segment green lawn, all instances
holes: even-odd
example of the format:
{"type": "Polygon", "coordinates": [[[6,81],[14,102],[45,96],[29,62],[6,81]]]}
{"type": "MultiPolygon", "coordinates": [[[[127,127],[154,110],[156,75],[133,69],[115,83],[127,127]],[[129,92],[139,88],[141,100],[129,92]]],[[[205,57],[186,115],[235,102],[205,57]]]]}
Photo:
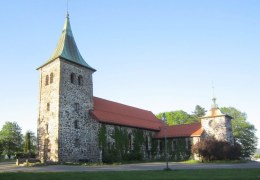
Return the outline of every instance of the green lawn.
{"type": "Polygon", "coordinates": [[[113,172],[57,172],[53,173],[49,172],[41,173],[21,173],[23,172],[15,173],[0,173],[0,180],[7,180],[5,179],[12,180],[43,180],[47,179],[56,180],[82,180],[80,179],[89,180],[131,180],[135,179],[142,180],[153,180],[188,179],[205,179],[209,180],[220,179],[229,179],[227,180],[236,179],[241,179],[245,180],[250,179],[260,179],[260,169],[207,169],[209,170],[203,169],[205,170],[183,170],[161,171],[135,171],[113,172]]]}

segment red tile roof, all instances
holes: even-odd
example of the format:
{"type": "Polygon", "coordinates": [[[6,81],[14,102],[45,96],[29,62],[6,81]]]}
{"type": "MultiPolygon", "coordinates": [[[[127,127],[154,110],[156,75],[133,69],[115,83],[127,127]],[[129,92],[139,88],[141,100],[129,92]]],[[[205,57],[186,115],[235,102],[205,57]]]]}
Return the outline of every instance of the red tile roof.
{"type": "MultiPolygon", "coordinates": [[[[203,130],[201,126],[201,123],[195,123],[191,124],[186,124],[178,125],[168,126],[167,129],[166,133],[166,137],[170,138],[179,137],[190,137],[201,136],[201,135],[203,132],[203,130]]],[[[164,138],[165,132],[163,127],[160,132],[158,132],[155,136],[155,138],[164,138]]]]}
{"type": "Polygon", "coordinates": [[[110,101],[96,97],[94,97],[94,108],[92,112],[93,117],[98,121],[102,123],[112,124],[139,128],[152,130],[159,131],[160,129],[164,124],[161,120],[157,119],[155,115],[150,111],[145,110],[133,107],[118,103],[110,101]]]}

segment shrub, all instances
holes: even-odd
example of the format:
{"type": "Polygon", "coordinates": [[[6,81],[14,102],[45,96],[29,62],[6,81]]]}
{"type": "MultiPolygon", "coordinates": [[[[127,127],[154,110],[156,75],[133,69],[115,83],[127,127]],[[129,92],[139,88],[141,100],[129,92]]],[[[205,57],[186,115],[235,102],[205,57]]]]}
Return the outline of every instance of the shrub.
{"type": "Polygon", "coordinates": [[[241,155],[241,148],[238,144],[232,145],[227,142],[223,141],[218,141],[214,139],[210,138],[211,139],[204,139],[199,142],[192,147],[192,152],[199,155],[200,156],[202,156],[202,160],[208,161],[217,160],[233,160],[240,159],[241,155]]]}
{"type": "Polygon", "coordinates": [[[16,153],[16,157],[17,159],[22,158],[36,158],[36,154],[33,152],[29,152],[31,153],[16,153]]]}

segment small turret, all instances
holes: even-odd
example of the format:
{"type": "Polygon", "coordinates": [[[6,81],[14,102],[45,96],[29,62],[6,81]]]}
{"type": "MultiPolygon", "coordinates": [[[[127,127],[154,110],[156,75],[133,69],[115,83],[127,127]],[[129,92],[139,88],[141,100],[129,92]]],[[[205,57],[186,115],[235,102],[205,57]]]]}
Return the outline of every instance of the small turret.
{"type": "Polygon", "coordinates": [[[232,144],[234,143],[233,137],[231,119],[233,118],[228,115],[222,113],[218,107],[218,106],[216,102],[216,98],[215,97],[211,100],[213,100],[213,103],[210,110],[208,110],[205,116],[201,118],[201,123],[204,130],[204,138],[210,137],[214,137],[217,140],[222,141],[226,141],[232,144]]]}

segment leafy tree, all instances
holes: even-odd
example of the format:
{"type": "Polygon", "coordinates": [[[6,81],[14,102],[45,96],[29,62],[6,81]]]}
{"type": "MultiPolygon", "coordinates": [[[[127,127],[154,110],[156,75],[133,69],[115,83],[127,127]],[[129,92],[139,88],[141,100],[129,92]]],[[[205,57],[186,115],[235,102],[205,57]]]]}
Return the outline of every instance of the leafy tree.
{"type": "Polygon", "coordinates": [[[254,126],[247,121],[247,117],[246,113],[242,112],[241,112],[233,107],[224,107],[220,110],[224,113],[229,114],[232,118],[233,116],[232,123],[233,134],[235,142],[241,145],[242,150],[242,157],[249,157],[254,154],[255,151],[257,146],[257,138],[255,134],[256,130],[254,126]]]}
{"type": "Polygon", "coordinates": [[[21,150],[22,146],[22,138],[21,129],[16,122],[6,122],[3,126],[1,131],[0,132],[0,142],[2,143],[3,153],[3,154],[8,156],[9,160],[11,156],[14,155],[21,150]]]}
{"type": "MultiPolygon", "coordinates": [[[[167,124],[170,125],[187,124],[189,124],[195,122],[195,119],[190,115],[189,114],[182,110],[177,110],[179,111],[175,111],[167,112],[165,113],[167,121],[167,124]]],[[[157,118],[162,119],[162,114],[164,113],[161,113],[157,115],[157,118]]]]}
{"type": "Polygon", "coordinates": [[[204,116],[206,111],[205,112],[205,108],[203,108],[199,105],[197,105],[196,104],[195,109],[192,115],[193,115],[195,119],[197,119],[204,116]]]}
{"type": "Polygon", "coordinates": [[[1,160],[1,156],[3,152],[3,144],[1,140],[0,143],[0,158],[1,160]]]}

